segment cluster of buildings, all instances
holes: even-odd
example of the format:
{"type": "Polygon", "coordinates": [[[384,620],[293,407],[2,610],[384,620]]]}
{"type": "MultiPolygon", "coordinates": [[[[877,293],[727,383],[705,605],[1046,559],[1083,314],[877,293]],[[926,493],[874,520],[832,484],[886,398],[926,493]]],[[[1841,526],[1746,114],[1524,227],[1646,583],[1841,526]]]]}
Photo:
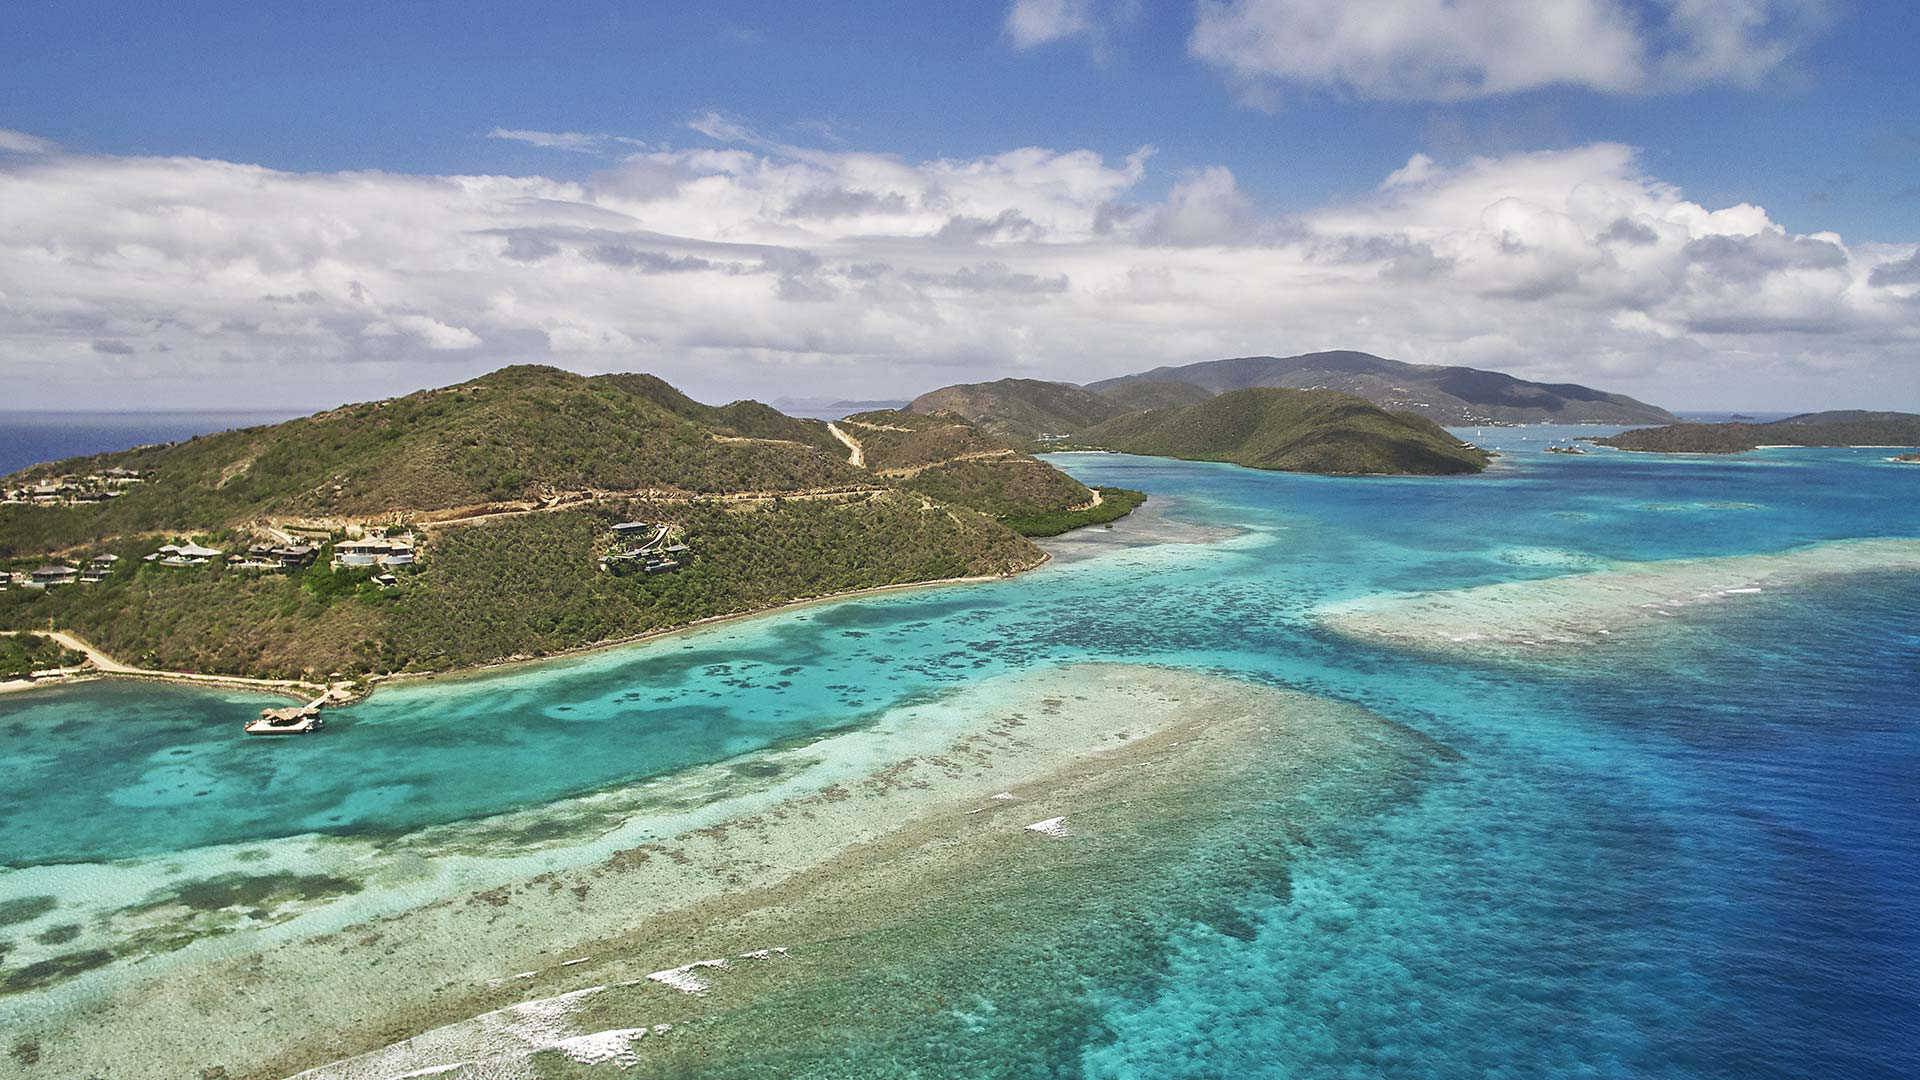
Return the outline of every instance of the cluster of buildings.
{"type": "MultiPolygon", "coordinates": [[[[221,561],[229,570],[264,572],[295,572],[315,563],[322,546],[309,540],[284,543],[254,543],[244,550],[230,553],[191,542],[164,544],[141,559],[147,564],[181,568],[204,567],[221,561]]],[[[416,561],[414,535],[390,536],[383,532],[363,539],[342,541],[336,544],[332,567],[377,567],[384,570],[373,579],[386,588],[398,583],[385,568],[409,565],[416,561]]],[[[0,572],[0,590],[15,586],[42,590],[73,584],[93,584],[107,580],[122,560],[115,554],[102,554],[91,557],[83,567],[53,562],[30,571],[0,572]]]]}
{"type": "Polygon", "coordinates": [[[82,476],[62,476],[15,488],[5,490],[0,501],[3,505],[63,506],[105,502],[124,494],[131,485],[144,482],[145,477],[136,470],[115,468],[82,476]]]}
{"type": "Polygon", "coordinates": [[[668,572],[682,568],[690,557],[690,548],[683,543],[669,543],[673,529],[670,524],[630,521],[617,524],[611,528],[618,547],[600,559],[600,569],[618,574],[637,569],[649,574],[668,572]]]}
{"type": "Polygon", "coordinates": [[[253,571],[289,571],[304,568],[314,561],[321,549],[312,543],[293,543],[282,545],[267,543],[255,543],[242,552],[229,553],[189,542],[184,544],[166,544],[144,557],[143,561],[163,566],[180,567],[204,566],[224,557],[225,565],[231,569],[253,571]]]}
{"type": "Polygon", "coordinates": [[[11,572],[0,574],[0,590],[15,586],[33,589],[48,589],[71,584],[93,584],[104,580],[116,567],[120,557],[110,554],[93,556],[83,568],[60,563],[51,563],[27,572],[11,572]]]}

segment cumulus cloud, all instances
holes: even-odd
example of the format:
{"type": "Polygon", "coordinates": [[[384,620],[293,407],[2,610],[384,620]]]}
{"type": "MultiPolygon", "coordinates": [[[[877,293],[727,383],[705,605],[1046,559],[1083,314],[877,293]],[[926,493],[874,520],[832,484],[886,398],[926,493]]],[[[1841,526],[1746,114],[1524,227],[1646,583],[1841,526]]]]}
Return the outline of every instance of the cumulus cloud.
{"type": "Polygon", "coordinates": [[[878,152],[790,148],[717,120],[721,146],[636,151],[584,179],[287,172],[201,159],[32,154],[0,159],[0,376],[44,395],[21,406],[190,404],[219,384],[225,401],[268,393],[293,404],[332,403],[452,381],[512,361],[545,361],[583,370],[650,370],[711,399],[805,391],[871,397],[1008,374],[1080,380],[1223,356],[1351,347],[1414,361],[1497,367],[1532,377],[1593,383],[1655,399],[1705,399],[1711,385],[1776,386],[1786,408],[1842,368],[1877,401],[1918,405],[1913,367],[1920,260],[1912,249],[1788,231],[1756,205],[1703,206],[1645,170],[1631,147],[1609,144],[1445,162],[1418,154],[1367,194],[1281,219],[1261,212],[1225,167],[1201,168],[1154,183],[1147,148],[1116,161],[1089,151],[1026,147],[977,158],[912,160],[878,152]]]}
{"type": "Polygon", "coordinates": [[[1395,100],[1459,100],[1514,93],[1562,84],[1608,93],[1653,93],[1720,84],[1753,85],[1797,55],[1827,25],[1829,0],[1464,0],[1200,0],[1198,19],[1188,46],[1193,56],[1222,69],[1251,99],[1264,100],[1289,87],[1395,100]]]}
{"type": "Polygon", "coordinates": [[[1920,250],[1916,250],[1904,258],[1882,263],[1874,267],[1870,275],[1870,283],[1876,286],[1890,286],[1920,284],[1920,250]]]}

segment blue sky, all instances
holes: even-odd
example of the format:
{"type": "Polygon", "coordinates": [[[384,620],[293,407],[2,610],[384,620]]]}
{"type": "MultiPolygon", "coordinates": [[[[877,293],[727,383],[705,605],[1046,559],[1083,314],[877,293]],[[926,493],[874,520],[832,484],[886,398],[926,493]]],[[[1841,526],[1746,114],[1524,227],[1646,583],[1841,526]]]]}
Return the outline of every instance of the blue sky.
{"type": "Polygon", "coordinates": [[[687,117],[715,108],[795,139],[832,143],[833,138],[914,157],[975,156],[1024,145],[1089,147],[1117,156],[1150,142],[1173,169],[1224,162],[1262,202],[1290,211],[1370,187],[1417,150],[1445,157],[1613,140],[1643,147],[1656,171],[1708,204],[1755,201],[1794,231],[1831,230],[1888,241],[1920,241],[1920,7],[1902,2],[1834,6],[1830,30],[1813,35],[1798,60],[1759,87],[1623,96],[1560,87],[1469,102],[1378,102],[1313,88],[1287,94],[1269,110],[1241,106],[1216,72],[1187,55],[1193,16],[1187,4],[1144,4],[1095,47],[1073,40],[1021,51],[1011,45],[998,4],[496,3],[177,4],[13,2],[0,19],[0,96],[9,126],[100,153],[197,155],[298,170],[377,169],[435,173],[555,171],[570,163],[484,137],[492,128],[616,132],[659,142],[681,138],[687,117]]]}
{"type": "MultiPolygon", "coordinates": [[[[1911,70],[1920,19],[1911,5],[1810,0],[1562,0],[1538,4],[1384,0],[1357,21],[1328,0],[1219,0],[1196,4],[1057,0],[938,5],[356,3],[139,5],[15,0],[0,12],[0,128],[16,134],[0,167],[54,184],[54,169],[113,163],[111,186],[149,182],[129,163],[186,158],[263,167],[289,182],[369,169],[402,177],[501,176],[575,188],[539,197],[626,215],[629,228],[697,243],[740,240],[791,247],[828,266],[888,262],[937,305],[944,255],[913,271],[875,227],[801,227],[715,218],[715,204],[669,208],[616,183],[633,157],[750,152],[761,164],[698,165],[736,181],[780,165],[847,179],[869,155],[905,164],[986,162],[1024,147],[1095,155],[1108,171],[1087,190],[1164,229],[1139,233],[1097,270],[1038,257],[1087,239],[1016,195],[981,193],[1038,226],[982,238],[977,262],[1055,282],[1063,304],[1104,273],[1200,274],[1189,259],[1149,259],[1146,248],[1265,244],[1273,253],[1381,201],[1383,181],[1423,154],[1438,185],[1492,161],[1539,183],[1530,155],[1568,155],[1551,174],[1567,191],[1523,195],[1544,206],[1582,186],[1577,163],[1596,145],[1630,147],[1631,162],[1599,154],[1598,185],[1674,188],[1686,205],[1712,213],[1747,204],[1765,212],[1748,236],[1837,234],[1862,296],[1878,265],[1898,263],[1920,239],[1920,87],[1911,70]],[[1168,232],[1184,193],[1209,197],[1216,233],[1168,232]],[[1142,146],[1153,148],[1138,176],[1111,179],[1142,146]]],[[[969,342],[952,356],[927,361],[925,333],[871,333],[810,349],[805,327],[778,326],[757,341],[583,315],[575,327],[602,346],[567,348],[564,313],[490,325],[448,286],[380,306],[322,273],[330,258],[307,252],[307,280],[286,273],[218,313],[219,326],[264,325],[241,302],[318,293],[333,307],[313,342],[277,330],[256,347],[156,316],[154,296],[102,297],[103,282],[72,286],[112,310],[64,331],[46,314],[0,322],[0,363],[26,364],[66,332],[87,363],[129,365],[153,389],[183,384],[251,349],[263,363],[333,365],[382,392],[517,359],[658,369],[708,396],[810,385],[891,393],[999,372],[1085,379],[1113,373],[1033,334],[1001,338],[962,324],[1006,313],[952,305],[942,318],[969,342]],[[361,349],[373,339],[411,340],[425,351],[361,349]],[[367,321],[342,331],[349,308],[367,321]]],[[[1505,343],[1417,319],[1353,335],[1409,359],[1469,362],[1604,383],[1704,407],[1727,367],[1702,367],[1704,353],[1746,355],[1791,389],[1732,402],[1755,408],[1802,396],[1833,370],[1810,352],[1844,352],[1917,406],[1903,291],[1859,301],[1874,310],[1866,329],[1795,292],[1806,316],[1769,330],[1750,320],[1734,342],[1710,319],[1651,314],[1643,289],[1613,290],[1607,330],[1647,338],[1539,359],[1565,320],[1505,343]],[[1811,333],[1847,343],[1809,348],[1811,333]]],[[[1296,352],[1341,338],[1334,323],[1300,335],[1206,332],[1200,310],[1188,330],[1163,332],[1124,363],[1207,359],[1206,349],[1296,352]]],[[[1360,214],[1372,250],[1437,243],[1439,227],[1360,214]]],[[[800,284],[792,269],[766,272],[772,302],[819,298],[854,279],[800,284]]],[[[45,268],[0,256],[0,285],[13,297],[47,292],[45,268]]],[[[1475,284],[1475,297],[1568,296],[1564,287],[1502,280],[1475,284]]],[[[293,189],[205,196],[233,199],[310,201],[293,189]]],[[[685,302],[699,303],[714,290],[680,274],[685,302]]],[[[205,189],[172,171],[166,200],[205,189]]],[[[317,376],[285,384],[294,397],[319,393],[317,376]]],[[[1675,239],[1681,245],[1734,228],[1722,222],[1675,239]]],[[[642,306],[672,302],[657,290],[627,298],[642,306]]],[[[48,372],[50,404],[73,392],[48,372]]],[[[1880,287],[1905,287],[1898,269],[1879,272],[1880,287]]],[[[1432,257],[1462,267],[1470,256],[1450,249],[1432,257]]],[[[1778,272],[1833,271],[1804,260],[1778,272]]],[[[233,216],[274,215],[264,202],[233,216]]]]}

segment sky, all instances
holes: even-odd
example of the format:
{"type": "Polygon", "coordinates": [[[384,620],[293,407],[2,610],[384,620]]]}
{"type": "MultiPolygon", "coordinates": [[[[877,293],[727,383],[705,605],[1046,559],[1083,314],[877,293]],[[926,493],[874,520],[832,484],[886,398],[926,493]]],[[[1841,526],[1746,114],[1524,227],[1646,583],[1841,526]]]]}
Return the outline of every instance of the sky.
{"type": "Polygon", "coordinates": [[[958,4],[526,3],[130,4],[12,0],[0,8],[0,372],[11,409],[317,408],[455,382],[516,361],[658,374],[703,400],[906,397],[949,383],[1011,376],[1079,381],[1219,357],[1353,348],[1412,362],[1463,364],[1620,391],[1678,409],[1920,408],[1920,9],[1906,2],[1809,0],[997,0],[958,4]]]}

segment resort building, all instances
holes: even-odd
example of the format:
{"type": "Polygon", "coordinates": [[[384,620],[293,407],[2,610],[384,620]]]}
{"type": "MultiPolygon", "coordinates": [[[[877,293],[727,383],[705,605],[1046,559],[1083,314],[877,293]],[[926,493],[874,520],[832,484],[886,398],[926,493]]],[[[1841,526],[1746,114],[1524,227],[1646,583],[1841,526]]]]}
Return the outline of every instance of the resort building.
{"type": "Polygon", "coordinates": [[[120,561],[119,556],[112,554],[103,554],[92,557],[89,561],[86,569],[80,573],[78,580],[83,583],[93,584],[103,581],[110,575],[120,561]]]}
{"type": "Polygon", "coordinates": [[[414,564],[417,560],[415,537],[410,533],[399,536],[384,534],[374,534],[355,540],[345,540],[335,543],[333,565],[337,567],[396,567],[414,564]]]}
{"type": "Polygon", "coordinates": [[[311,564],[317,556],[319,549],[317,545],[299,544],[280,546],[264,543],[257,543],[250,546],[244,554],[238,553],[228,556],[228,565],[234,569],[271,572],[296,570],[311,564]]]}
{"type": "Polygon", "coordinates": [[[179,567],[205,565],[222,555],[222,551],[201,546],[191,541],[183,545],[167,544],[145,557],[144,561],[161,565],[179,567]]]}
{"type": "Polygon", "coordinates": [[[686,564],[689,547],[683,543],[667,544],[674,527],[668,524],[653,524],[641,522],[624,522],[613,526],[612,531],[623,546],[599,559],[600,569],[618,574],[640,569],[649,574],[677,570],[686,564]],[[653,534],[635,546],[626,546],[651,529],[653,534]]]}
{"type": "Polygon", "coordinates": [[[45,589],[73,583],[77,578],[79,571],[74,567],[54,564],[50,564],[31,571],[27,587],[45,589]]]}
{"type": "Polygon", "coordinates": [[[64,476],[43,480],[30,485],[9,489],[4,492],[4,503],[16,505],[23,504],[48,507],[102,503],[124,494],[128,485],[144,481],[141,475],[131,470],[115,469],[82,477],[64,476]]]}

